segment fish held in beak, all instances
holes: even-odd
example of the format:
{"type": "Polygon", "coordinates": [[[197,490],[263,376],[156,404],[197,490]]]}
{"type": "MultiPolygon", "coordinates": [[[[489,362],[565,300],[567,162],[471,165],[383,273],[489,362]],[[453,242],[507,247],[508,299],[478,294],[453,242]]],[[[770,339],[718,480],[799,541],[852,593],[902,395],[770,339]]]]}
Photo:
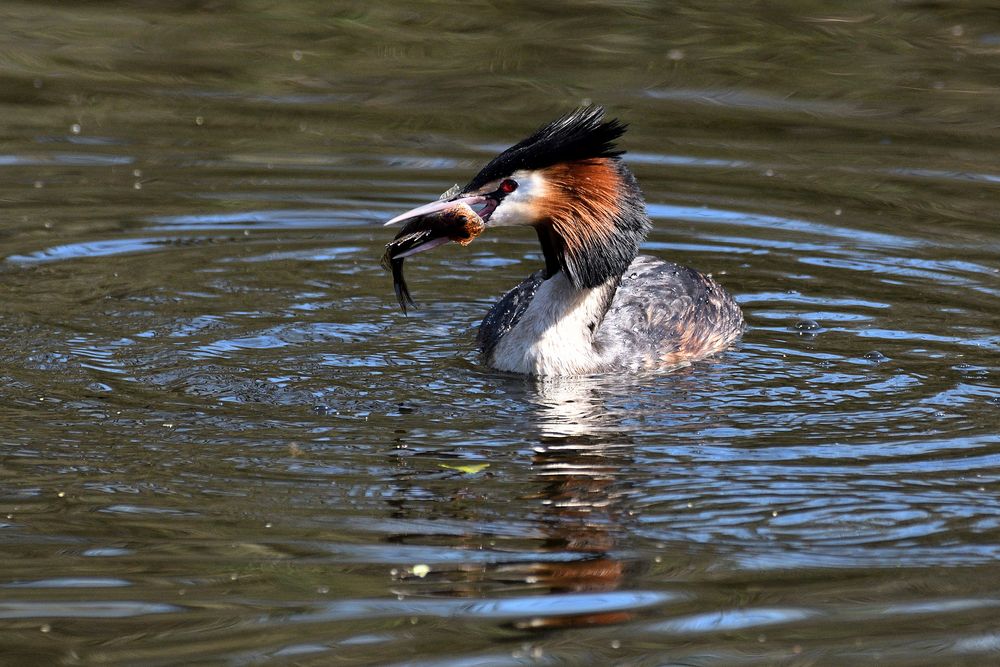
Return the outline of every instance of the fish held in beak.
{"type": "Polygon", "coordinates": [[[407,306],[415,306],[404,278],[402,269],[405,258],[434,248],[452,241],[466,246],[485,230],[485,222],[467,203],[455,201],[454,205],[441,208],[425,215],[409,218],[394,239],[386,245],[386,249],[381,261],[382,266],[392,274],[394,290],[403,313],[407,314],[407,306]]]}

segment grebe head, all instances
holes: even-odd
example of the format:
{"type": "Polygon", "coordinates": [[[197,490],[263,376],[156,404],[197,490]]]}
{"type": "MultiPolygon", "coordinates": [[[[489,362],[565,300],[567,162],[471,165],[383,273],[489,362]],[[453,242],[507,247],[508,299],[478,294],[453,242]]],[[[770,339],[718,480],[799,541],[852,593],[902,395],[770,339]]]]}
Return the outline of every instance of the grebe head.
{"type": "MultiPolygon", "coordinates": [[[[439,200],[396,216],[385,225],[408,221],[406,226],[419,225],[414,219],[421,218],[429,220],[463,205],[470,207],[481,219],[485,229],[526,224],[536,229],[546,261],[546,278],[563,271],[573,287],[593,288],[616,276],[620,276],[634,259],[650,225],[639,188],[614,143],[626,130],[626,125],[615,119],[605,121],[602,107],[582,107],[556,120],[493,158],[466,186],[448,191],[439,200]]],[[[443,232],[436,234],[427,227],[428,241],[406,249],[406,256],[455,240],[443,232]]]]}

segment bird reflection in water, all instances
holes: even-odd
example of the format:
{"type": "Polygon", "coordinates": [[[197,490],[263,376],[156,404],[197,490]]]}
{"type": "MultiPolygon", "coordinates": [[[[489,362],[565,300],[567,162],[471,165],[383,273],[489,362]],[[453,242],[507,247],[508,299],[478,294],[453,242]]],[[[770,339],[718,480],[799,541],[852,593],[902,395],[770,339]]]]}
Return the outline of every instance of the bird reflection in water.
{"type": "MultiPolygon", "coordinates": [[[[475,598],[560,595],[559,603],[545,606],[547,614],[515,618],[510,624],[522,630],[616,624],[629,620],[635,613],[618,602],[604,610],[593,594],[617,591],[622,587],[630,570],[639,567],[617,553],[620,534],[633,519],[629,509],[630,482],[621,472],[631,464],[631,446],[620,419],[607,411],[598,384],[587,378],[554,378],[531,381],[527,396],[535,406],[533,417],[539,432],[537,444],[532,446],[529,475],[516,483],[487,487],[491,490],[531,488],[506,502],[474,483],[449,488],[450,497],[438,497],[432,510],[436,519],[475,524],[482,529],[467,535],[395,535],[390,541],[441,545],[443,539],[456,548],[477,552],[477,557],[445,571],[437,566],[426,577],[399,571],[393,589],[399,595],[426,595],[475,598]],[[498,522],[514,525],[529,524],[529,530],[519,529],[517,538],[491,538],[489,524],[498,522]],[[494,515],[496,505],[519,509],[523,522],[509,515],[498,517],[494,515]],[[586,604],[576,606],[574,594],[585,594],[586,604]],[[487,560],[480,557],[485,549],[491,555],[487,560]]],[[[405,491],[392,500],[395,518],[414,522],[428,505],[412,502],[414,495],[405,491]]],[[[409,473],[399,482],[415,485],[423,483],[409,473]]],[[[425,477],[421,492],[428,491],[425,477]]]]}
{"type": "MultiPolygon", "coordinates": [[[[545,507],[542,524],[546,533],[545,548],[554,552],[580,554],[581,558],[564,562],[537,562],[527,568],[536,581],[551,592],[595,593],[618,590],[624,582],[628,563],[615,553],[621,528],[631,520],[625,501],[629,494],[629,484],[621,472],[630,462],[627,436],[623,438],[621,422],[605,409],[599,385],[587,378],[553,378],[536,381],[539,437],[532,459],[533,478],[541,484],[533,498],[545,507]]],[[[613,624],[629,620],[634,613],[625,609],[576,615],[539,617],[523,621],[520,625],[539,628],[613,624]]]]}

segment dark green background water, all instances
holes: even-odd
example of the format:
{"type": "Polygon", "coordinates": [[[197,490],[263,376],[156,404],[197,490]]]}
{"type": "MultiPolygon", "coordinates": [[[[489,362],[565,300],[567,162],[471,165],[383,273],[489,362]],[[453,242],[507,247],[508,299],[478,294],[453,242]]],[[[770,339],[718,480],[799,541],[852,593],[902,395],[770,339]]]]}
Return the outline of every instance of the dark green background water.
{"type": "Polygon", "coordinates": [[[6,664],[595,665],[979,665],[1000,662],[1000,211],[1000,13],[988,2],[401,3],[191,1],[182,3],[0,3],[0,595],[0,662],[6,664]],[[739,298],[752,327],[737,350],[669,375],[536,382],[489,372],[472,353],[475,328],[491,302],[541,262],[531,232],[507,231],[422,256],[406,265],[421,310],[404,319],[377,259],[391,234],[380,222],[469,178],[494,152],[568,109],[591,100],[633,125],[624,142],[656,223],[645,251],[712,272],[739,298]]]}

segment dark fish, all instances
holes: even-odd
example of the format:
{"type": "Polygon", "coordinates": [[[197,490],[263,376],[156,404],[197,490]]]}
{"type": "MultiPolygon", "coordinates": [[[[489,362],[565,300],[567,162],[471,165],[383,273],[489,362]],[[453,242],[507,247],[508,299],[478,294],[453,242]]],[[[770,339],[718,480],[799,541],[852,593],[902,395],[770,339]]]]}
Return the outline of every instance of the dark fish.
{"type": "Polygon", "coordinates": [[[417,306],[411,296],[403,275],[403,263],[406,257],[453,241],[466,246],[486,228],[483,220],[466,204],[462,203],[433,213],[408,220],[393,240],[386,245],[386,249],[380,264],[392,274],[395,294],[402,310],[406,315],[408,306],[417,306]]]}

